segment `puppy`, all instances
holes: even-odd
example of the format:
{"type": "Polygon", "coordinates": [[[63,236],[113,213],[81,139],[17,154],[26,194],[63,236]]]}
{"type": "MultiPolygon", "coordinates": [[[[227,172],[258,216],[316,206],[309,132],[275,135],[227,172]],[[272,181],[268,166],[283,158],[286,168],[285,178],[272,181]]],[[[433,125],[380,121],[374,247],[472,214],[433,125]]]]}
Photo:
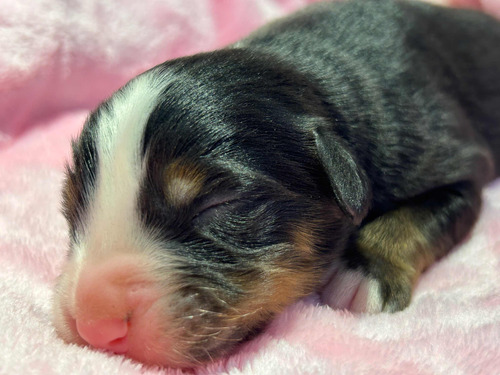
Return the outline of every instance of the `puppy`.
{"type": "Polygon", "coordinates": [[[400,311],[410,303],[412,287],[422,271],[468,235],[479,213],[482,187],[500,174],[500,24],[489,16],[471,11],[441,8],[414,1],[356,1],[318,4],[266,26],[245,39],[222,50],[167,61],[133,79],[90,114],[79,137],[73,142],[73,160],[68,169],[62,197],[71,239],[68,260],[55,288],[54,325],[63,340],[125,354],[144,363],[191,368],[228,354],[296,299],[318,290],[326,303],[359,311],[400,311]]]}

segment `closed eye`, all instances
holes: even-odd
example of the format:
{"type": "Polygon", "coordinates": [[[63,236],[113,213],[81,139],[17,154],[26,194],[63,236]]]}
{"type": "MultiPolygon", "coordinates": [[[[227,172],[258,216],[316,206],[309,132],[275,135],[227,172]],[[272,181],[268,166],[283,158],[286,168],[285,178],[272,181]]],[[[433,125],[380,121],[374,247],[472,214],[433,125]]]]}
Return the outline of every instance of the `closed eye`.
{"type": "Polygon", "coordinates": [[[201,203],[197,212],[193,219],[197,221],[204,220],[210,218],[217,214],[221,210],[229,207],[234,204],[238,202],[237,196],[228,194],[221,196],[211,197],[207,199],[201,203]]]}

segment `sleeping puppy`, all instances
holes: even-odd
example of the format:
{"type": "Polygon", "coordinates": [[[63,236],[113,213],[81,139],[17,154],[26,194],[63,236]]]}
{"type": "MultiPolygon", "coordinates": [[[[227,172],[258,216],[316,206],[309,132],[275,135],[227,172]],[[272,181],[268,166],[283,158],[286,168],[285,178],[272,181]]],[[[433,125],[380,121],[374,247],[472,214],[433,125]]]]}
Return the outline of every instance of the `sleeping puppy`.
{"type": "Polygon", "coordinates": [[[56,285],[54,324],[63,340],[125,354],[144,363],[190,368],[227,354],[262,328],[271,318],[302,296],[318,290],[327,304],[370,312],[397,312],[410,304],[412,288],[421,272],[468,235],[479,213],[482,187],[500,174],[500,23],[483,14],[404,1],[358,1],[319,4],[266,26],[245,39],[222,50],[164,62],[133,79],[91,113],[79,137],[73,142],[73,160],[68,169],[63,193],[64,211],[70,230],[70,248],[67,263],[56,285]]]}

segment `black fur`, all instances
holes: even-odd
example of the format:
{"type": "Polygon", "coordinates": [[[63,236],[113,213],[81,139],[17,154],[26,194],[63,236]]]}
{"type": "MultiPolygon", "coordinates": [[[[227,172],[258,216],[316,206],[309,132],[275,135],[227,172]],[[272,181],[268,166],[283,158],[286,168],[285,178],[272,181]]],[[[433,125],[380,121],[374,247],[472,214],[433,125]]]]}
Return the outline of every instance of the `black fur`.
{"type": "Polygon", "coordinates": [[[107,104],[103,103],[100,107],[95,110],[91,115],[77,140],[73,140],[72,144],[73,166],[66,165],[66,188],[63,194],[63,213],[69,225],[70,235],[73,241],[78,230],[83,230],[82,223],[86,220],[85,216],[88,209],[89,203],[87,197],[92,196],[94,191],[97,175],[97,168],[99,160],[96,147],[97,129],[102,112],[107,110],[107,104]]]}

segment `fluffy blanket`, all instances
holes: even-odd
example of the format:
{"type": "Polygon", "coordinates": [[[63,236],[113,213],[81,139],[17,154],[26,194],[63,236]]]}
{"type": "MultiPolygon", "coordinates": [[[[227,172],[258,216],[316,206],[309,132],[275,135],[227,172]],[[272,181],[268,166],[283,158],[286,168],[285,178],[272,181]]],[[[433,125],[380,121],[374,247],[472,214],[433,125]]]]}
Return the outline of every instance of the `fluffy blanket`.
{"type": "MultiPolygon", "coordinates": [[[[264,22],[305,4],[309,0],[141,0],[39,0],[35,1],[3,1],[0,10],[0,374],[179,374],[180,370],[149,368],[120,356],[66,344],[57,337],[51,324],[52,286],[64,260],[68,241],[66,225],[60,213],[60,192],[64,164],[68,157],[70,138],[78,133],[89,110],[133,76],[146,68],[169,58],[214,48],[237,39],[264,22]]],[[[358,315],[320,305],[317,296],[313,295],[291,306],[260,335],[231,357],[195,372],[203,374],[500,374],[500,179],[486,189],[481,217],[472,235],[450,255],[430,269],[417,285],[412,306],[397,314],[358,315]]],[[[500,0],[469,1],[460,0],[458,5],[478,7],[500,15],[500,0]]]]}

